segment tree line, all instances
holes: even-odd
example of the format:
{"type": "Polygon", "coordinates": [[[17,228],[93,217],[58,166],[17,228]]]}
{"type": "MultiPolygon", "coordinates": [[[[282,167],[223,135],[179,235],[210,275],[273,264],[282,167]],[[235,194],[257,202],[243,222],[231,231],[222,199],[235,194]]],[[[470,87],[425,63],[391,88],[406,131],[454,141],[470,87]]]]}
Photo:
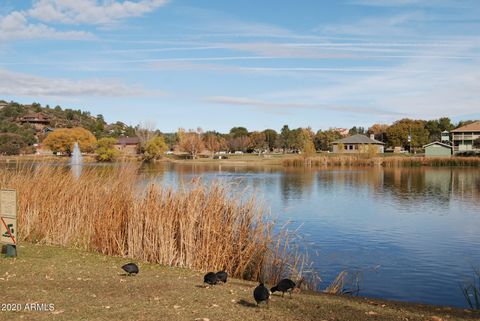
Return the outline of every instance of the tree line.
{"type": "MultiPolygon", "coordinates": [[[[344,137],[340,131],[333,128],[314,132],[310,127],[292,129],[286,124],[278,132],[272,128],[259,131],[250,131],[245,127],[232,127],[228,133],[222,133],[215,131],[205,131],[200,128],[187,130],[181,129],[174,133],[163,133],[151,124],[140,124],[134,127],[118,122],[108,124],[101,115],[93,116],[81,110],[63,109],[59,106],[53,108],[43,107],[36,103],[26,106],[12,102],[5,105],[3,100],[4,105],[0,110],[0,154],[9,154],[30,153],[34,151],[32,144],[42,143],[53,151],[69,154],[74,141],[78,141],[83,152],[98,152],[100,160],[110,160],[118,156],[113,147],[119,137],[138,137],[140,141],[138,152],[147,160],[155,159],[168,150],[188,153],[192,158],[196,158],[202,153],[208,152],[212,157],[220,151],[231,152],[258,153],[274,152],[312,154],[321,151],[331,151],[333,142],[344,137]],[[51,127],[55,128],[55,132],[39,132],[30,124],[17,122],[18,118],[30,112],[39,112],[49,117],[51,127]]],[[[373,135],[375,139],[384,143],[387,148],[400,147],[406,149],[418,149],[431,142],[440,140],[442,131],[448,131],[474,122],[473,120],[461,121],[455,124],[447,117],[431,120],[400,119],[392,124],[375,124],[367,128],[360,126],[354,126],[348,131],[349,135],[360,134],[373,135]]]]}
{"type": "MultiPolygon", "coordinates": [[[[192,156],[199,150],[206,149],[213,153],[223,150],[229,152],[240,151],[254,153],[271,152],[275,151],[287,153],[296,153],[314,150],[314,152],[331,151],[333,142],[345,137],[338,129],[319,130],[315,133],[310,127],[291,129],[285,124],[278,133],[273,129],[266,129],[262,131],[249,131],[244,127],[233,127],[229,132],[224,134],[213,131],[204,132],[200,129],[187,131],[182,130],[177,133],[163,134],[171,150],[177,149],[187,152],[191,151],[192,156]],[[188,143],[183,141],[196,141],[195,148],[190,148],[188,143]]],[[[384,143],[387,148],[399,147],[408,150],[418,150],[424,145],[434,141],[441,141],[441,132],[450,130],[475,122],[474,120],[462,121],[454,125],[449,118],[444,117],[433,120],[416,120],[407,118],[396,121],[392,124],[375,124],[367,128],[360,126],[354,126],[348,131],[348,135],[363,134],[384,143]]]]}

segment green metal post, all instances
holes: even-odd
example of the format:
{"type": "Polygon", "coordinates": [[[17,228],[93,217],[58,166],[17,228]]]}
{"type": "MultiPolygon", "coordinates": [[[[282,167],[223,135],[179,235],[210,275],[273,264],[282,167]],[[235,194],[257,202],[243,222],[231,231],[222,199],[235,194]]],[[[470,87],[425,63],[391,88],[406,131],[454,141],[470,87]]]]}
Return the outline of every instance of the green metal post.
{"type": "Polygon", "coordinates": [[[16,245],[6,245],[6,257],[16,257],[17,255],[16,245]]]}

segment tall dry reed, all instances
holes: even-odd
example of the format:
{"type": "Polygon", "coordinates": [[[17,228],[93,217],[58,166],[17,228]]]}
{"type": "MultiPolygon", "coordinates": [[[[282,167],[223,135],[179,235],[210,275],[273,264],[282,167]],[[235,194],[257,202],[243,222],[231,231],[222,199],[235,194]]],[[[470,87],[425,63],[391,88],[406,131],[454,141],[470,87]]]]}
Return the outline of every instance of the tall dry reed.
{"type": "Polygon", "coordinates": [[[252,280],[262,280],[274,282],[287,275],[301,275],[300,269],[305,268],[305,257],[290,249],[291,236],[284,231],[274,234],[273,224],[253,197],[246,200],[243,196],[232,197],[225,186],[213,183],[208,186],[201,183],[193,183],[188,188],[172,189],[150,184],[146,186],[142,184],[136,167],[128,165],[120,168],[86,169],[78,180],[65,168],[42,166],[0,170],[0,187],[17,189],[19,197],[19,240],[78,247],[111,255],[118,255],[170,266],[185,267],[206,271],[226,268],[231,276],[252,280]]]}
{"type": "Polygon", "coordinates": [[[334,166],[338,167],[347,166],[373,166],[396,167],[409,167],[430,166],[435,167],[448,166],[471,167],[480,167],[480,157],[453,157],[449,158],[437,157],[378,157],[369,157],[366,155],[338,155],[334,156],[317,156],[309,158],[293,157],[283,159],[282,165],[286,167],[323,167],[334,166]]]}

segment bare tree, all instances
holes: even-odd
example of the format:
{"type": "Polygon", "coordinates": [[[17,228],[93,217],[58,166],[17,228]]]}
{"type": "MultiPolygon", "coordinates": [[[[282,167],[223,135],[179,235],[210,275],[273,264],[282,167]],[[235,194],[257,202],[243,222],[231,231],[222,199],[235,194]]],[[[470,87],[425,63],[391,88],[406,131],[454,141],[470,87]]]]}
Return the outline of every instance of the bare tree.
{"type": "Polygon", "coordinates": [[[178,147],[180,151],[186,152],[190,154],[194,160],[196,159],[198,154],[202,151],[205,147],[204,143],[201,137],[202,131],[201,127],[196,130],[190,130],[187,132],[183,129],[179,129],[178,133],[179,141],[178,147]]]}
{"type": "Polygon", "coordinates": [[[155,130],[156,126],[154,122],[150,121],[146,121],[139,124],[135,127],[135,133],[136,135],[139,139],[141,146],[144,146],[146,142],[150,141],[156,134],[155,135],[155,130]]]}
{"type": "Polygon", "coordinates": [[[208,132],[203,135],[203,139],[206,149],[208,149],[212,154],[212,158],[214,157],[215,153],[219,151],[223,148],[225,147],[225,139],[222,137],[213,132],[208,132]]]}
{"type": "Polygon", "coordinates": [[[228,148],[229,146],[230,151],[234,152],[235,151],[241,151],[245,152],[247,149],[250,143],[250,141],[249,137],[245,136],[235,137],[237,138],[230,137],[227,142],[228,148]]]}

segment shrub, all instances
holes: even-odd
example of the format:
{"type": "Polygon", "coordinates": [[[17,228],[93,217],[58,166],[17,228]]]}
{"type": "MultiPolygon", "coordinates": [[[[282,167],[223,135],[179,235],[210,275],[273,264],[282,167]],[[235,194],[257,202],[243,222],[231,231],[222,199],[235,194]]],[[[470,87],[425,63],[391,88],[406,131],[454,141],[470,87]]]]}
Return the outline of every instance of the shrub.
{"type": "Polygon", "coordinates": [[[23,149],[27,147],[27,143],[26,139],[22,136],[17,134],[9,133],[0,133],[0,154],[5,155],[18,155],[23,149]]]}
{"type": "Polygon", "coordinates": [[[143,160],[148,162],[156,159],[160,159],[163,155],[165,151],[167,151],[168,147],[165,142],[162,136],[155,136],[149,140],[142,146],[143,160]]]}
{"type": "Polygon", "coordinates": [[[116,144],[117,140],[114,138],[107,137],[109,138],[103,138],[98,141],[97,146],[96,152],[97,156],[96,157],[98,161],[105,162],[110,162],[115,160],[118,156],[119,152],[114,146],[116,144]]]}

